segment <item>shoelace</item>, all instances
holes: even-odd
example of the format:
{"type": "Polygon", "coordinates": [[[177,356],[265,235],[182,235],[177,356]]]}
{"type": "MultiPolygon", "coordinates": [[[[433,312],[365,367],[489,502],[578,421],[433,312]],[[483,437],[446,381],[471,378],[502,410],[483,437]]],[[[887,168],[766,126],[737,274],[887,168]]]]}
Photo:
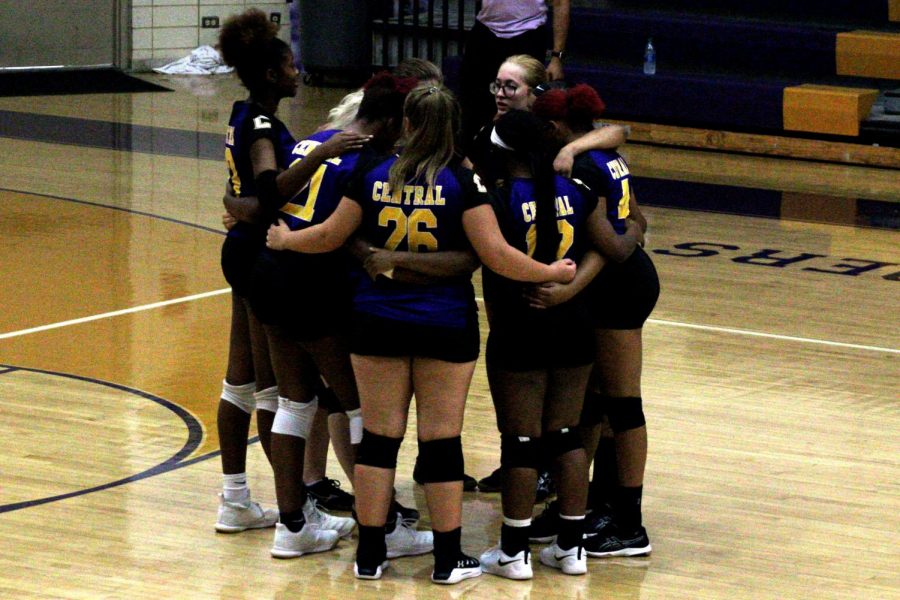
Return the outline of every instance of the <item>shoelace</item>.
{"type": "Polygon", "coordinates": [[[311,496],[308,496],[312,501],[313,506],[315,511],[318,511],[324,517],[331,516],[331,514],[326,508],[322,507],[316,499],[311,496]]]}

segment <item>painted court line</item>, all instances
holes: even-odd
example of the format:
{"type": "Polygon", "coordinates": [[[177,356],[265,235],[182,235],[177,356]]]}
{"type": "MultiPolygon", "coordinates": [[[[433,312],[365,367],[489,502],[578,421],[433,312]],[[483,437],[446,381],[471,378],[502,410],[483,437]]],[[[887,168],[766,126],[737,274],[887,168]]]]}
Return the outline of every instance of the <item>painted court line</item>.
{"type": "MultiPolygon", "coordinates": [[[[723,327],[702,325],[655,319],[648,319],[648,323],[659,325],[758,337],[795,342],[893,354],[900,354],[900,349],[889,348],[783,335],[723,327]]],[[[170,300],[159,302],[67,321],[60,322],[23,330],[0,334],[0,340],[12,338],[82,323],[154,309],[211,297],[231,292],[230,287],[217,290],[170,300]]],[[[483,298],[477,297],[477,301],[483,304],[483,298]]]]}
{"type": "Polygon", "coordinates": [[[22,330],[0,334],[0,340],[17,337],[78,324],[149,310],[211,297],[231,292],[231,287],[174,299],[153,303],[76,319],[46,325],[22,330]]]}
{"type": "Polygon", "coordinates": [[[741,335],[813,344],[861,350],[887,353],[894,354],[900,354],[900,349],[896,349],[839,342],[767,333],[715,326],[698,325],[671,321],[652,319],[648,319],[648,323],[658,324],[668,326],[695,329],[709,331],[729,333],[741,335]]]}

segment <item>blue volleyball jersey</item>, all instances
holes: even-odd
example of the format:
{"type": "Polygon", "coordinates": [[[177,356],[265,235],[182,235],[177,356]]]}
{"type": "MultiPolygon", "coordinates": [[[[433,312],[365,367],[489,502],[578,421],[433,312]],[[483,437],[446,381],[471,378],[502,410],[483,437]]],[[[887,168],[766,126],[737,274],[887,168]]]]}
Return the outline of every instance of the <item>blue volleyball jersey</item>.
{"type": "MultiPolygon", "coordinates": [[[[462,212],[489,201],[483,187],[476,181],[472,172],[457,165],[440,170],[433,187],[420,179],[410,182],[401,190],[390,190],[389,171],[398,157],[394,156],[355,178],[346,195],[361,205],[364,219],[358,233],[373,246],[402,252],[428,252],[465,250],[470,248],[462,226],[462,212]]],[[[381,277],[374,281],[366,275],[355,278],[354,309],[384,318],[425,325],[461,328],[471,323],[476,311],[471,275],[449,278],[430,284],[408,284],[381,277]]]]}
{"type": "MultiPolygon", "coordinates": [[[[557,225],[561,238],[555,255],[556,260],[567,258],[577,262],[591,246],[586,228],[587,219],[597,206],[597,196],[583,184],[560,176],[556,176],[555,206],[557,225]]],[[[510,178],[505,186],[493,192],[491,198],[500,228],[507,242],[529,256],[534,256],[537,239],[535,188],[533,179],[510,178]]],[[[522,284],[504,278],[485,268],[484,275],[485,300],[525,306],[521,296],[522,284]]]]}
{"type": "MultiPolygon", "coordinates": [[[[284,124],[273,115],[266,112],[257,104],[244,101],[234,102],[226,134],[225,157],[229,173],[229,182],[235,195],[239,197],[256,196],[257,192],[250,154],[250,149],[254,142],[263,138],[271,140],[275,150],[278,169],[286,169],[291,161],[291,152],[296,142],[284,124]]],[[[265,240],[266,226],[240,222],[228,232],[228,236],[261,239],[265,240]]]]}
{"type": "MultiPolygon", "coordinates": [[[[355,150],[327,160],[320,165],[306,186],[279,210],[279,218],[283,219],[292,230],[298,230],[323,222],[334,212],[344,195],[345,189],[362,157],[364,162],[373,154],[371,150],[355,150]]],[[[304,159],[314,148],[340,132],[340,130],[329,130],[316,133],[297,143],[291,154],[291,165],[304,159]]]]}
{"type": "MultiPolygon", "coordinates": [[[[511,178],[505,190],[497,190],[492,199],[501,229],[508,243],[530,256],[534,255],[537,232],[536,217],[537,211],[533,179],[511,178]]],[[[587,217],[596,208],[597,202],[596,197],[586,186],[557,175],[555,183],[556,188],[555,205],[558,230],[561,235],[560,244],[556,253],[556,260],[567,258],[578,261],[588,247],[587,236],[584,229],[587,217]]]]}
{"type": "Polygon", "coordinates": [[[630,173],[626,162],[617,152],[610,150],[593,150],[577,157],[573,169],[573,177],[585,183],[598,196],[605,197],[607,202],[606,207],[607,217],[617,233],[622,234],[627,230],[625,220],[630,214],[629,202],[631,197],[630,184],[630,173]]]}

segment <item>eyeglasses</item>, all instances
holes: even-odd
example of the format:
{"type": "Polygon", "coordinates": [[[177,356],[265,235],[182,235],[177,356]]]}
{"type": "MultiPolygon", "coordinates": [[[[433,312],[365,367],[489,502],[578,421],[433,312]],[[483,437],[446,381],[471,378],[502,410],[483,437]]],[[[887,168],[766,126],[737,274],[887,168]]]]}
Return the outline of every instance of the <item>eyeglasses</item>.
{"type": "Polygon", "coordinates": [[[509,97],[514,96],[519,88],[518,85],[511,81],[502,82],[498,80],[490,83],[488,89],[492,95],[496,95],[501,90],[503,90],[504,95],[509,97]]]}

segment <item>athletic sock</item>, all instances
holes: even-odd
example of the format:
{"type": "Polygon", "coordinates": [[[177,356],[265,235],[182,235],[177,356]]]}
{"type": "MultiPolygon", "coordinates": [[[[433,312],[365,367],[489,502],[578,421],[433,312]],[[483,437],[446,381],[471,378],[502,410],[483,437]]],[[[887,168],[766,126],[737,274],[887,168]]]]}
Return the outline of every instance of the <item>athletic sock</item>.
{"type": "Polygon", "coordinates": [[[247,478],[246,473],[239,473],[237,474],[223,474],[223,497],[226,502],[237,503],[242,503],[250,499],[249,489],[247,485],[247,478]]]}
{"type": "Polygon", "coordinates": [[[570,516],[559,514],[559,530],[556,542],[560,549],[567,550],[581,545],[584,532],[585,519],[585,515],[575,516],[570,516]]]}
{"type": "Polygon", "coordinates": [[[386,553],[385,530],[384,526],[365,526],[361,524],[357,526],[358,540],[356,561],[359,566],[369,568],[374,568],[382,564],[386,558],[386,553]]]}
{"type": "Polygon", "coordinates": [[[435,571],[440,572],[451,570],[459,559],[462,553],[461,548],[461,527],[446,532],[433,531],[433,542],[434,546],[433,553],[435,560],[435,571]]]}
{"type": "Polygon", "coordinates": [[[642,523],[642,513],[641,509],[642,497],[642,486],[630,487],[620,486],[617,492],[617,498],[615,507],[619,525],[624,529],[628,531],[635,531],[641,527],[642,523]]]}
{"type": "Polygon", "coordinates": [[[305,516],[302,509],[289,512],[281,512],[279,520],[284,525],[292,532],[296,533],[300,531],[306,523],[305,516]]]}
{"type": "Polygon", "coordinates": [[[398,517],[397,512],[389,511],[384,527],[385,534],[393,533],[397,525],[398,521],[398,517]]]}
{"type": "Polygon", "coordinates": [[[501,549],[506,555],[511,557],[524,550],[528,550],[529,546],[529,535],[531,519],[527,519],[517,520],[503,517],[503,523],[501,527],[501,549]]]}

